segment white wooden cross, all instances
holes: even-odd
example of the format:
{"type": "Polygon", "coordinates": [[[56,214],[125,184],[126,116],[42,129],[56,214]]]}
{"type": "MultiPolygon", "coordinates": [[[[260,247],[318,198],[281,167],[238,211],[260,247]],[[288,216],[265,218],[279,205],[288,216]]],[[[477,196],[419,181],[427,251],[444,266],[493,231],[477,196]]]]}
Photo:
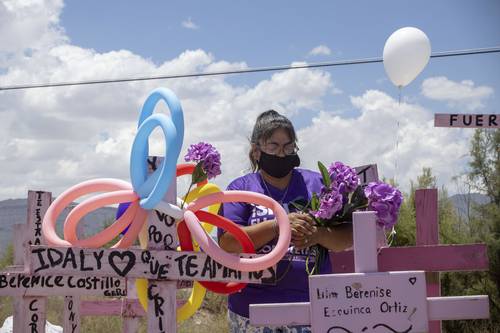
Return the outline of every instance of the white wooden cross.
{"type": "Polygon", "coordinates": [[[250,305],[250,323],[255,326],[298,325],[310,325],[314,333],[357,332],[380,332],[385,328],[385,332],[428,332],[428,320],[480,319],[489,317],[489,309],[488,296],[426,297],[425,282],[425,275],[423,271],[390,272],[378,272],[376,235],[376,217],[374,212],[355,212],[353,216],[354,255],[355,273],[345,274],[332,274],[309,277],[309,292],[311,302],[250,305]]]}

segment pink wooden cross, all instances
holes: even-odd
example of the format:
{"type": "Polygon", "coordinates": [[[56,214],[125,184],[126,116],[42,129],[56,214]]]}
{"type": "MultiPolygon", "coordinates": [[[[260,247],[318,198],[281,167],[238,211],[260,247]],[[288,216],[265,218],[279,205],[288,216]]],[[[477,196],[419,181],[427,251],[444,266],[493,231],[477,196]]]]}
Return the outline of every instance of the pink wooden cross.
{"type": "MultiPolygon", "coordinates": [[[[400,273],[413,274],[423,277],[423,273],[413,272],[389,272],[384,275],[378,271],[375,212],[358,212],[353,215],[354,250],[353,250],[355,274],[335,274],[320,276],[314,276],[310,278],[310,295],[313,300],[312,288],[314,279],[331,279],[332,283],[328,285],[334,290],[338,287],[335,283],[339,277],[351,278],[356,276],[363,281],[378,281],[382,283],[392,275],[400,273]]],[[[339,319],[331,319],[328,311],[324,309],[323,318],[314,306],[318,300],[314,300],[312,304],[308,302],[294,303],[264,304],[254,304],[250,306],[250,321],[252,325],[260,326],[265,325],[312,325],[313,330],[317,333],[321,332],[333,332],[331,324],[341,320],[339,319]],[[317,323],[312,320],[320,318],[325,322],[317,323]]],[[[419,317],[420,321],[414,322],[415,330],[411,330],[412,326],[406,332],[426,332],[428,327],[426,322],[428,319],[435,320],[478,319],[489,317],[489,309],[488,296],[439,297],[427,297],[426,304],[427,309],[422,314],[422,305],[417,312],[425,317],[419,317]]],[[[350,319],[354,326],[364,326],[367,319],[363,319],[365,314],[350,319]]],[[[328,297],[336,298],[337,294],[326,291],[328,297]]],[[[425,293],[425,287],[420,290],[425,293]]],[[[391,317],[392,322],[397,320],[391,317]]],[[[325,298],[323,295],[317,299],[325,298]]],[[[334,299],[331,304],[336,304],[334,299]]],[[[410,312],[409,321],[412,315],[410,312]]],[[[375,325],[370,328],[378,327],[375,325]]],[[[360,283],[358,287],[362,288],[360,283]]],[[[335,317],[335,313],[331,316],[335,317]]]]}
{"type": "MultiPolygon", "coordinates": [[[[23,268],[27,268],[23,272],[10,270],[6,275],[0,272],[0,282],[3,276],[10,281],[16,281],[22,279],[49,279],[53,283],[56,276],[61,286],[50,286],[50,288],[27,289],[23,286],[7,285],[4,289],[0,284],[0,296],[7,295],[29,294],[34,296],[65,295],[65,309],[64,332],[80,332],[80,316],[99,313],[102,308],[99,303],[86,301],[80,302],[79,295],[98,295],[105,296],[103,287],[99,285],[88,290],[79,287],[68,288],[65,284],[70,278],[81,279],[107,279],[111,278],[125,281],[136,278],[148,278],[149,286],[147,291],[148,305],[148,332],[176,332],[176,314],[177,306],[176,293],[179,283],[183,286],[186,280],[203,280],[227,282],[266,283],[274,278],[275,267],[258,272],[240,272],[217,264],[203,252],[186,252],[176,251],[178,242],[176,224],[172,217],[151,213],[148,222],[148,249],[144,250],[139,248],[121,249],[84,249],[68,247],[56,248],[41,246],[31,246],[23,268]]],[[[124,326],[124,332],[137,331],[137,317],[145,314],[139,309],[138,302],[127,287],[129,298],[121,302],[112,301],[104,303],[111,315],[117,315],[117,306],[120,306],[120,314],[130,319],[128,327],[124,326]]],[[[176,187],[172,185],[164,200],[175,202],[176,187]]]]}
{"type": "MultiPolygon", "coordinates": [[[[14,266],[10,266],[0,273],[0,296],[14,296],[13,328],[14,332],[45,332],[46,318],[46,296],[56,296],[65,295],[64,310],[64,332],[78,333],[80,329],[79,313],[80,307],[79,295],[92,296],[113,296],[117,294],[123,295],[126,290],[125,278],[96,278],[91,281],[96,284],[91,288],[82,283],[82,277],[77,277],[58,275],[42,277],[30,275],[28,266],[29,250],[30,245],[41,245],[45,244],[41,231],[41,222],[52,200],[51,193],[42,191],[29,191],[27,202],[27,224],[14,224],[13,242],[14,246],[14,266]]],[[[137,320],[124,316],[124,327],[130,326],[129,321],[137,320]]]]}
{"type": "MultiPolygon", "coordinates": [[[[488,270],[488,261],[486,244],[439,245],[438,212],[437,189],[422,189],[415,192],[416,217],[416,240],[417,246],[381,248],[378,258],[378,266],[380,271],[423,270],[427,272],[427,296],[440,296],[439,271],[465,271],[488,270]]],[[[353,250],[335,253],[331,252],[330,257],[334,273],[347,273],[354,272],[354,261],[353,250]]],[[[429,332],[436,333],[441,332],[441,325],[439,321],[430,321],[429,326],[429,332]]]]}

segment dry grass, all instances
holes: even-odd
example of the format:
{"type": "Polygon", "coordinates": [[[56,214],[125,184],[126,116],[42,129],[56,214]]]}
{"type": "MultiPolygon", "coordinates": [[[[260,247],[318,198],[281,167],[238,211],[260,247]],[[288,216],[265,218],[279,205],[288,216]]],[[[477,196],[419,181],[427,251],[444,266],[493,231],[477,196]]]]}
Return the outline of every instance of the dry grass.
{"type": "MultiPolygon", "coordinates": [[[[178,333],[185,333],[210,332],[217,333],[223,333],[228,332],[227,318],[226,313],[226,297],[208,292],[207,293],[204,303],[194,316],[183,322],[178,325],[178,333]]],[[[113,333],[122,331],[122,321],[120,317],[114,316],[89,316],[82,319],[81,326],[81,331],[91,333],[113,333]]],[[[63,297],[49,297],[47,319],[53,324],[62,326],[63,318],[63,297]]],[[[6,318],[12,315],[13,310],[12,303],[12,297],[0,297],[0,328],[6,318]]],[[[147,325],[146,318],[141,318],[140,323],[139,332],[143,333],[147,333],[147,325]]],[[[179,296],[183,298],[187,291],[179,291],[179,296]]]]}

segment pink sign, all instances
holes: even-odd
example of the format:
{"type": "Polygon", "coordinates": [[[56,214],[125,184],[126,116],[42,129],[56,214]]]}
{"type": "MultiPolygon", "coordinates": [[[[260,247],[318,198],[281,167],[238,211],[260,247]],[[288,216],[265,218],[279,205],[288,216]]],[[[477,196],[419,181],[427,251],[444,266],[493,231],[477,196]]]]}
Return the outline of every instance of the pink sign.
{"type": "Polygon", "coordinates": [[[311,306],[311,315],[312,331],[316,333],[401,332],[428,332],[428,317],[426,293],[425,273],[421,271],[407,272],[363,273],[321,275],[309,277],[309,290],[311,306]]]}
{"type": "Polygon", "coordinates": [[[434,127],[451,127],[474,128],[500,128],[500,114],[435,114],[434,127]]]}

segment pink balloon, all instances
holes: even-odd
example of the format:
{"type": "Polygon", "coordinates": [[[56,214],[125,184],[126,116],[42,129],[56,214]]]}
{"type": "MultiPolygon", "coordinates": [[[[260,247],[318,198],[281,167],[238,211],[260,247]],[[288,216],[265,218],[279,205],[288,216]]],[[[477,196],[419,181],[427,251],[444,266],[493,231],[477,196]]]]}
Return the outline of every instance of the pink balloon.
{"type": "Polygon", "coordinates": [[[223,265],[232,269],[243,271],[256,271],[263,270],[276,264],[287,252],[291,238],[291,231],[288,217],[284,209],[276,201],[269,197],[262,194],[245,191],[225,191],[208,195],[197,199],[187,206],[187,210],[184,214],[185,221],[193,237],[203,250],[207,254],[216,261],[223,265]],[[255,258],[241,258],[237,255],[231,254],[221,249],[216,243],[204,230],[194,212],[211,205],[215,203],[223,203],[225,202],[244,202],[262,205],[273,210],[277,220],[279,228],[279,235],[277,243],[274,249],[270,252],[262,256],[255,258]]]}
{"type": "MultiPolygon", "coordinates": [[[[133,245],[139,234],[143,226],[146,221],[148,215],[148,211],[145,210],[138,205],[138,211],[124,236],[114,245],[113,244],[112,248],[127,248],[133,245]]],[[[136,203],[139,205],[139,202],[136,203]]]]}
{"type": "Polygon", "coordinates": [[[82,202],[75,207],[68,215],[64,224],[64,239],[71,243],[74,247],[93,248],[101,247],[113,239],[131,223],[137,212],[138,206],[138,197],[132,190],[120,190],[112,192],[100,194],[82,202]],[[82,218],[88,213],[104,206],[122,202],[132,202],[123,215],[112,224],[102,231],[86,239],[79,240],[77,234],[77,227],[82,218]]]}
{"type": "Polygon", "coordinates": [[[113,247],[125,248],[133,244],[145,221],[147,214],[143,209],[139,208],[138,203],[139,198],[132,190],[131,184],[117,179],[110,179],[106,178],[87,181],[83,182],[72,187],[65,191],[51,204],[46,213],[42,223],[42,231],[47,242],[51,246],[58,246],[67,247],[71,246],[88,247],[99,247],[115,237],[129,224],[132,224],[126,235],[118,242],[113,247]],[[103,206],[113,203],[121,202],[121,200],[126,201],[132,201],[131,209],[128,209],[124,216],[117,221],[112,225],[99,233],[85,240],[78,240],[76,233],[77,225],[82,217],[89,212],[103,206]],[[57,219],[64,209],[76,199],[87,194],[97,192],[105,192],[110,190],[111,193],[102,194],[78,204],[68,216],[65,222],[64,233],[66,239],[61,239],[56,232],[56,227],[57,219]]]}

